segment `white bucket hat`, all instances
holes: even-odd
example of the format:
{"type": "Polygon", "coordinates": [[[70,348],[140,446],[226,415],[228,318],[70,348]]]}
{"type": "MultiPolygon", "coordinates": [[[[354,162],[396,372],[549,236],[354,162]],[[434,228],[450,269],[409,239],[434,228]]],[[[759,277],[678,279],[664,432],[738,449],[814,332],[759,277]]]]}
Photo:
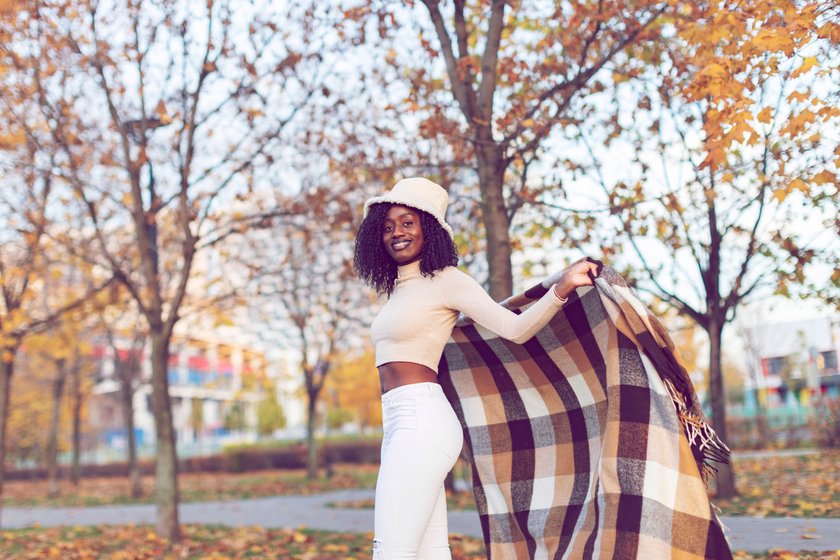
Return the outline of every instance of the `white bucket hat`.
{"type": "Polygon", "coordinates": [[[397,204],[407,206],[424,211],[436,218],[445,231],[454,239],[452,228],[445,222],[445,215],[448,203],[448,193],[439,185],[427,179],[419,177],[403,179],[396,183],[389,193],[382,196],[374,197],[365,202],[363,218],[367,216],[370,207],[375,204],[384,203],[397,204]]]}

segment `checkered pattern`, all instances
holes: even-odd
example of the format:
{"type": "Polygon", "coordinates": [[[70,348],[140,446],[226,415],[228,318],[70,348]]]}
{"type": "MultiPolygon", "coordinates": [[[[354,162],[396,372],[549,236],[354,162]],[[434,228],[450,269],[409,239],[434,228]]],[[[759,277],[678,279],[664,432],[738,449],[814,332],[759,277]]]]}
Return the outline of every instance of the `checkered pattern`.
{"type": "MultiPolygon", "coordinates": [[[[729,452],[707,424],[687,373],[664,327],[649,313],[615,271],[605,266],[593,287],[579,289],[545,328],[522,346],[503,339],[462,317],[448,342],[440,364],[439,379],[464,428],[466,452],[473,466],[474,492],[490,559],[556,558],[654,558],[709,559],[731,558],[730,550],[706,493],[705,480],[710,460],[727,461],[729,452]]],[[[504,303],[510,309],[521,309],[545,293],[558,278],[553,277],[504,303]]]]}

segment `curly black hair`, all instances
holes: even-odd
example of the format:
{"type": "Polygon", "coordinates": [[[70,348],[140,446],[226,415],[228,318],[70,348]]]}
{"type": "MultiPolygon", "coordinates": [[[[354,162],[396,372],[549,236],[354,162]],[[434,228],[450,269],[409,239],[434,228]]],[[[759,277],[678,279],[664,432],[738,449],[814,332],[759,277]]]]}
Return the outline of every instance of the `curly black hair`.
{"type": "MultiPolygon", "coordinates": [[[[359,277],[380,294],[392,295],[397,274],[397,264],[386,251],[383,242],[383,226],[386,215],[392,204],[388,203],[379,203],[371,205],[367,215],[360,225],[355,239],[354,260],[354,268],[359,277]]],[[[419,212],[423,238],[423,244],[421,252],[420,269],[423,276],[433,276],[435,271],[458,264],[458,252],[453,240],[434,217],[425,211],[415,209],[419,212]]]]}

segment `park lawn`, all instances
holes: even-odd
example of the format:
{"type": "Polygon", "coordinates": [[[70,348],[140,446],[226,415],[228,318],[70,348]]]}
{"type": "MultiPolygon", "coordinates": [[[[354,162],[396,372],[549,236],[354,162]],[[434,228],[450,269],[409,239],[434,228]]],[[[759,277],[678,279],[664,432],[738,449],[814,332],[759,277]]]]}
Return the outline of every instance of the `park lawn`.
{"type": "MultiPolygon", "coordinates": [[[[378,465],[354,465],[336,464],[333,476],[329,478],[322,473],[316,480],[307,480],[305,470],[271,470],[242,473],[182,473],[179,477],[179,489],[182,502],[190,502],[241,499],[282,495],[304,495],[353,488],[374,488],[378,465]]],[[[49,486],[45,481],[7,481],[4,486],[4,505],[21,507],[44,506],[54,507],[141,503],[150,503],[153,499],[154,479],[150,476],[143,477],[144,497],[137,499],[130,497],[127,478],[119,477],[98,477],[81,479],[78,489],[67,481],[62,480],[60,496],[53,498],[48,496],[49,486]]]]}
{"type": "MultiPolygon", "coordinates": [[[[721,514],[731,516],[835,518],[840,517],[840,473],[837,466],[840,462],[840,451],[826,451],[815,454],[783,457],[736,458],[734,465],[740,495],[732,500],[715,500],[712,482],[712,502],[721,510],[721,514]]],[[[449,510],[476,509],[471,491],[447,495],[449,510]]],[[[341,508],[373,508],[373,500],[359,500],[351,502],[340,502],[330,505],[341,508]]]]}
{"type": "Polygon", "coordinates": [[[840,518],[840,450],[831,450],[808,455],[749,458],[736,458],[734,465],[739,496],[729,500],[718,500],[712,495],[712,502],[720,508],[723,515],[739,515],[761,517],[783,517],[840,518]]]}
{"type": "MultiPolygon", "coordinates": [[[[840,462],[840,451],[835,450],[806,455],[735,459],[736,479],[740,495],[733,500],[716,500],[712,489],[713,502],[725,515],[814,517],[840,517],[840,476],[836,467],[840,462]]],[[[179,477],[182,502],[236,499],[281,495],[308,494],[351,488],[374,488],[378,466],[374,465],[335,465],[335,474],[330,479],[324,476],[312,481],[307,480],[303,470],[278,470],[243,473],[184,473],[179,477]]],[[[49,498],[46,481],[8,481],[4,488],[4,502],[10,506],[75,506],[135,503],[150,503],[153,486],[153,477],[144,477],[145,498],[134,500],[128,494],[128,484],[126,478],[100,478],[82,479],[78,489],[63,480],[60,498],[49,498]]],[[[475,508],[471,492],[461,492],[449,497],[450,510],[475,508]]],[[[336,504],[337,507],[373,507],[370,500],[348,504],[336,504]]]]}
{"type": "MultiPolygon", "coordinates": [[[[370,560],[372,533],[342,533],[297,529],[268,529],[257,527],[231,528],[213,525],[186,525],[182,526],[183,538],[178,544],[170,545],[155,535],[151,526],[121,526],[38,528],[0,531],[0,560],[13,559],[19,560],[53,558],[64,560],[88,560],[99,559],[122,560],[158,559],[163,560],[214,560],[256,558],[270,560],[276,559],[325,560],[370,560]]],[[[483,540],[454,535],[450,537],[453,560],[485,557],[483,540]]]]}

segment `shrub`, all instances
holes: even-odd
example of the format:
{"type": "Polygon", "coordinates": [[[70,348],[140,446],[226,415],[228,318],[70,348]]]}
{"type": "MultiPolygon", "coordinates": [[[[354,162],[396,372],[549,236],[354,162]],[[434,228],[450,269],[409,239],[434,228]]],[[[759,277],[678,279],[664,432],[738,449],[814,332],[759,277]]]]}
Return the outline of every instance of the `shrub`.
{"type": "Polygon", "coordinates": [[[817,444],[821,447],[826,448],[840,448],[840,398],[827,398],[823,397],[815,406],[815,415],[811,424],[811,429],[816,435],[817,444]]]}
{"type": "MultiPolygon", "coordinates": [[[[196,457],[183,458],[179,460],[179,472],[184,473],[213,472],[225,472],[238,473],[270,469],[300,469],[306,467],[307,447],[302,443],[274,442],[262,442],[257,444],[232,446],[226,449],[220,454],[196,457]]],[[[318,446],[319,465],[338,463],[373,464],[379,463],[381,439],[365,439],[343,440],[320,442],[318,446]]],[[[128,477],[128,465],[125,461],[99,465],[82,465],[81,471],[82,477],[128,477]]],[[[46,468],[30,468],[28,469],[9,469],[6,474],[6,480],[41,480],[47,477],[46,468]]],[[[155,470],[153,461],[140,461],[139,465],[142,475],[153,475],[155,470]]],[[[59,473],[62,478],[69,477],[69,466],[62,466],[59,473]]]]}

